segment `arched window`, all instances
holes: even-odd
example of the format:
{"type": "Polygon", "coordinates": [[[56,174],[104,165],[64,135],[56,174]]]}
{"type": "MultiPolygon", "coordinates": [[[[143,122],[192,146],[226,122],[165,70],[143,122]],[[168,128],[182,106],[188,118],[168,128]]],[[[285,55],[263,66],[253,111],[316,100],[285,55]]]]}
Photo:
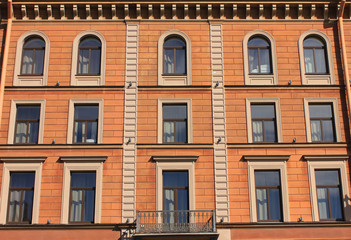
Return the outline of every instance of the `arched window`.
{"type": "Polygon", "coordinates": [[[260,36],[255,36],[250,39],[248,43],[249,63],[249,73],[252,74],[268,74],[272,73],[271,54],[271,50],[270,43],[264,38],[260,36]]]}
{"type": "Polygon", "coordinates": [[[303,43],[305,68],[306,74],[327,74],[328,72],[328,67],[326,59],[326,46],[325,42],[318,37],[314,36],[309,36],[304,39],[303,43]]]}
{"type": "Polygon", "coordinates": [[[170,38],[166,39],[163,45],[163,74],[168,75],[166,74],[173,75],[185,75],[186,73],[186,44],[183,39],[180,38],[176,36],[171,36],[170,38]]]}
{"type": "Polygon", "coordinates": [[[21,75],[43,75],[44,60],[45,54],[45,42],[42,38],[35,36],[36,37],[31,37],[25,40],[23,47],[22,59],[21,64],[21,75]]]}
{"type": "Polygon", "coordinates": [[[265,31],[259,30],[255,30],[250,32],[244,37],[243,42],[243,48],[245,85],[278,85],[278,76],[276,56],[276,48],[274,39],[272,35],[265,31]]]}
{"type": "Polygon", "coordinates": [[[300,67],[302,84],[311,85],[324,85],[335,84],[333,65],[333,60],[332,56],[331,43],[327,35],[320,31],[314,30],[310,30],[305,32],[300,36],[299,41],[299,45],[300,67]]]}
{"type": "Polygon", "coordinates": [[[101,41],[98,39],[94,37],[90,36],[84,38],[80,41],[79,48],[78,66],[78,70],[77,74],[80,75],[99,75],[100,73],[101,59],[101,41]]]}

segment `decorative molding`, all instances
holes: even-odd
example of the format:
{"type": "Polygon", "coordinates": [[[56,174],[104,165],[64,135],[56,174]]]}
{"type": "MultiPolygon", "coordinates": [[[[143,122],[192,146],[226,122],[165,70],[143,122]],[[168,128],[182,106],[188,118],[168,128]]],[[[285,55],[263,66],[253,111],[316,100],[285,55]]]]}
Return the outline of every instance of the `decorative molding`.
{"type": "MultiPolygon", "coordinates": [[[[241,0],[232,2],[222,1],[214,3],[209,1],[201,2],[186,2],[170,1],[166,2],[158,0],[151,3],[142,1],[130,2],[111,1],[103,4],[97,1],[79,2],[70,2],[58,4],[54,2],[13,2],[13,15],[15,20],[26,21],[57,21],[66,20],[70,21],[95,20],[99,21],[134,20],[207,20],[247,20],[251,21],[258,20],[285,20],[289,21],[296,20],[321,20],[336,19],[338,10],[340,6],[336,1],[327,0],[311,1],[283,1],[263,3],[260,1],[251,1],[249,2],[241,0]]],[[[351,18],[349,16],[344,18],[351,18]]]]}
{"type": "Polygon", "coordinates": [[[156,162],[188,162],[196,162],[199,157],[200,156],[152,156],[151,159],[152,160],[156,162]]]}
{"type": "Polygon", "coordinates": [[[102,162],[106,161],[107,157],[108,156],[63,156],[59,158],[60,161],[67,162],[98,162],[102,162]]]}
{"type": "Polygon", "coordinates": [[[350,155],[303,155],[303,159],[307,161],[340,161],[347,161],[350,157],[350,155]]]}
{"type": "Polygon", "coordinates": [[[46,157],[0,157],[0,161],[2,162],[9,163],[19,162],[24,163],[30,163],[43,162],[48,158],[46,157]]]}
{"type": "Polygon", "coordinates": [[[266,156],[258,155],[244,155],[243,158],[246,161],[260,161],[264,162],[271,161],[288,161],[290,157],[290,155],[270,155],[266,156]]]}

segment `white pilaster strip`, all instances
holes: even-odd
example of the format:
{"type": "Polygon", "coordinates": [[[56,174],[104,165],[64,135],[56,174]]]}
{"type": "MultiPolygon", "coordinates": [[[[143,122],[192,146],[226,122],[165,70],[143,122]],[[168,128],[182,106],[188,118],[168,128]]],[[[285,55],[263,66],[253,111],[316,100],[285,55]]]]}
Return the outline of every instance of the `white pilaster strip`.
{"type": "Polygon", "coordinates": [[[215,183],[215,196],[217,221],[223,219],[224,222],[229,222],[230,215],[229,206],[228,174],[227,165],[226,129],[225,114],[225,105],[224,84],[223,53],[222,30],[222,24],[210,24],[211,50],[211,59],[212,81],[212,97],[213,125],[214,147],[214,161],[215,183]]]}
{"type": "Polygon", "coordinates": [[[126,34],[126,48],[125,83],[124,126],[123,160],[123,175],[122,198],[122,222],[130,221],[128,222],[133,222],[135,218],[136,198],[136,142],[137,132],[136,134],[137,126],[137,89],[138,67],[138,24],[134,23],[127,23],[126,34]]]}

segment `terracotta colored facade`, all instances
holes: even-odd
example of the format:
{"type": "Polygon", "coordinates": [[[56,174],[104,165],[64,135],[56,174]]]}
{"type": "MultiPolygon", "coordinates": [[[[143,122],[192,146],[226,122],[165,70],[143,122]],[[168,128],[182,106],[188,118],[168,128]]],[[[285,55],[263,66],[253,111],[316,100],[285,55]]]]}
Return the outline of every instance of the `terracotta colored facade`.
{"type": "MultiPolygon", "coordinates": [[[[2,56],[8,48],[5,78],[1,79],[3,101],[1,106],[0,145],[0,239],[136,239],[188,239],[192,240],[269,239],[351,239],[350,178],[350,125],[349,92],[344,83],[350,81],[345,68],[350,69],[345,60],[351,63],[351,4],[340,1],[322,0],[317,3],[313,1],[252,1],[186,2],[158,1],[152,2],[142,1],[132,3],[117,1],[108,2],[24,1],[2,2],[1,13],[5,13],[9,3],[12,29],[6,32],[10,23],[5,14],[1,15],[2,56]],[[152,232],[145,234],[139,211],[164,211],[165,198],[163,176],[164,172],[187,172],[187,210],[215,213],[207,222],[212,224],[211,230],[152,232]],[[75,171],[96,173],[94,217],[92,223],[70,221],[70,174],[75,171]],[[9,223],[9,183],[12,172],[33,172],[41,178],[35,180],[33,208],[30,223],[17,222],[9,223]],[[254,173],[265,170],[279,172],[281,219],[258,220],[254,173]],[[315,174],[319,170],[338,171],[342,218],[338,219],[323,219],[318,205],[315,174]],[[98,105],[99,112],[96,143],[75,143],[73,135],[75,106],[98,105]],[[42,114],[38,124],[38,142],[33,144],[16,143],[15,125],[18,106],[39,106],[42,114]],[[164,143],[164,131],[163,106],[186,105],[186,143],[164,143]],[[263,104],[274,106],[275,140],[258,142],[254,138],[250,106],[263,104]],[[99,73],[79,76],[77,68],[79,42],[90,37],[100,40],[101,61],[99,73]],[[308,107],[314,104],[331,105],[333,141],[313,140],[308,107]],[[45,42],[44,74],[21,74],[24,43],[35,36],[45,42]],[[327,71],[322,74],[305,74],[302,42],[309,36],[323,41],[327,71]],[[170,38],[180,39],[185,45],[185,74],[164,74],[163,44],[170,38]],[[269,43],[270,71],[267,75],[249,73],[248,42],[256,36],[269,43]],[[342,21],[346,45],[342,45],[339,21],[342,21]],[[6,33],[11,37],[5,41],[6,33]]],[[[189,215],[186,222],[194,222],[189,215]]]]}

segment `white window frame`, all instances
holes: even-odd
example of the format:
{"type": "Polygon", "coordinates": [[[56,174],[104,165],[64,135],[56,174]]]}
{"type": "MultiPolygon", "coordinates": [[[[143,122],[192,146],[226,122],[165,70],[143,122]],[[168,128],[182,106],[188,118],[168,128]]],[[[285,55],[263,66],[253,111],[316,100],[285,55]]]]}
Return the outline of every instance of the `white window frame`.
{"type": "Polygon", "coordinates": [[[332,53],[331,47],[331,43],[327,35],[324,33],[320,31],[316,30],[310,30],[305,32],[300,36],[298,44],[299,48],[300,66],[301,76],[301,80],[303,85],[330,85],[335,84],[334,69],[332,53]],[[303,42],[306,38],[311,36],[316,36],[324,41],[326,45],[326,53],[327,55],[325,60],[328,68],[329,68],[328,74],[310,74],[312,75],[306,74],[305,65],[305,60],[304,53],[303,42]]]}
{"type": "Polygon", "coordinates": [[[17,42],[16,53],[16,58],[15,62],[14,71],[13,86],[47,86],[48,74],[49,59],[50,51],[50,41],[46,34],[42,32],[38,31],[29,31],[21,35],[17,42]],[[21,74],[23,47],[27,39],[33,37],[37,37],[35,36],[42,38],[45,43],[45,50],[43,70],[43,74],[39,76],[21,75],[21,74]]]}
{"type": "Polygon", "coordinates": [[[61,214],[61,224],[69,224],[70,195],[71,183],[71,178],[70,173],[73,171],[95,171],[96,173],[95,201],[94,223],[101,223],[101,216],[102,196],[103,164],[107,157],[61,157],[60,160],[64,162],[63,173],[62,203],[61,214]]]}
{"type": "MultiPolygon", "coordinates": [[[[276,128],[277,142],[279,143],[283,141],[282,130],[281,112],[280,107],[280,99],[278,98],[246,98],[246,109],[247,125],[248,143],[254,143],[253,141],[252,126],[251,105],[256,103],[260,104],[262,103],[273,104],[275,105],[276,123],[276,128]]],[[[265,143],[267,142],[262,142],[265,143]]],[[[269,141],[268,144],[270,143],[269,141]]]]}
{"type": "Polygon", "coordinates": [[[338,104],[338,99],[336,98],[304,98],[305,121],[306,125],[306,134],[307,142],[311,143],[312,142],[310,117],[309,106],[310,103],[331,104],[332,104],[333,108],[334,122],[336,142],[340,142],[341,140],[341,134],[339,117],[338,104]]]}
{"type": "Polygon", "coordinates": [[[8,140],[8,144],[14,144],[15,134],[15,128],[17,113],[17,105],[39,105],[40,107],[40,117],[39,121],[38,138],[38,144],[42,144],[43,142],[44,130],[45,112],[46,104],[46,100],[44,99],[30,99],[26,100],[18,99],[12,99],[11,102],[10,114],[9,123],[8,140]]]}
{"type": "Polygon", "coordinates": [[[70,99],[69,102],[68,124],[67,131],[68,129],[67,136],[67,144],[73,144],[73,139],[74,119],[75,105],[81,105],[79,104],[88,105],[95,105],[97,104],[99,108],[98,118],[98,130],[97,143],[95,144],[100,144],[102,143],[103,133],[103,124],[104,104],[104,100],[102,99],[70,99]]]}
{"type": "Polygon", "coordinates": [[[195,162],[198,157],[196,156],[161,156],[159,157],[155,156],[152,158],[156,163],[156,206],[158,211],[163,211],[163,174],[162,176],[163,171],[187,171],[188,173],[189,187],[188,185],[189,191],[189,210],[195,210],[195,162]]]}
{"type": "Polygon", "coordinates": [[[251,222],[257,222],[256,186],[255,185],[255,176],[254,174],[255,170],[279,170],[280,174],[281,186],[281,200],[282,204],[281,209],[282,209],[283,219],[282,217],[283,222],[289,222],[290,220],[289,208],[288,187],[287,179],[286,162],[290,156],[251,156],[253,157],[247,156],[248,157],[243,156],[248,162],[249,195],[250,203],[250,218],[251,222]]]}
{"type": "Polygon", "coordinates": [[[39,217],[40,195],[41,185],[42,167],[44,160],[45,162],[46,157],[5,157],[0,159],[3,163],[3,171],[1,192],[0,205],[0,224],[7,224],[8,204],[9,193],[10,179],[10,172],[29,172],[27,171],[35,172],[35,178],[33,200],[32,215],[32,219],[31,224],[39,224],[39,217]]]}
{"type": "Polygon", "coordinates": [[[192,99],[158,99],[158,119],[157,138],[157,142],[159,143],[163,143],[163,105],[166,104],[186,104],[187,106],[187,143],[192,143],[193,141],[192,120],[192,99]]]}
{"type": "Polygon", "coordinates": [[[192,82],[191,77],[192,76],[191,71],[191,41],[189,37],[183,32],[176,30],[172,30],[164,33],[160,36],[158,43],[158,85],[181,86],[187,85],[191,85],[192,82]],[[163,58],[163,46],[166,39],[172,36],[178,37],[182,39],[183,39],[186,45],[186,72],[187,72],[185,76],[176,76],[178,75],[172,76],[164,76],[163,73],[163,67],[164,63],[163,58]]]}
{"type": "Polygon", "coordinates": [[[245,35],[245,36],[243,40],[243,49],[244,67],[244,71],[245,85],[278,85],[278,72],[276,55],[276,46],[275,41],[272,35],[269,33],[265,31],[261,30],[254,30],[245,35]],[[271,55],[272,73],[270,74],[250,74],[249,67],[249,62],[248,43],[250,39],[251,38],[255,36],[264,38],[270,43],[271,55]]]}
{"type": "MultiPolygon", "coordinates": [[[[349,208],[350,204],[349,195],[346,165],[347,160],[341,160],[336,156],[334,159],[333,156],[318,156],[316,157],[304,157],[307,161],[309,178],[310,192],[311,197],[312,217],[313,221],[320,221],[319,216],[318,202],[316,190],[315,170],[324,169],[330,169],[335,170],[333,169],[339,170],[340,176],[340,180],[342,195],[342,199],[348,199],[347,201],[343,201],[343,205],[344,221],[351,221],[351,214],[349,208]]],[[[348,159],[347,155],[344,159],[348,159]]]]}
{"type": "Polygon", "coordinates": [[[103,35],[96,31],[88,30],[90,31],[84,31],[77,35],[73,42],[72,56],[71,73],[71,85],[76,86],[100,86],[105,84],[106,52],[106,41],[103,35]],[[77,74],[78,72],[79,45],[82,39],[88,36],[93,36],[97,38],[101,41],[101,50],[100,75],[85,75],[81,76],[77,74]]]}

